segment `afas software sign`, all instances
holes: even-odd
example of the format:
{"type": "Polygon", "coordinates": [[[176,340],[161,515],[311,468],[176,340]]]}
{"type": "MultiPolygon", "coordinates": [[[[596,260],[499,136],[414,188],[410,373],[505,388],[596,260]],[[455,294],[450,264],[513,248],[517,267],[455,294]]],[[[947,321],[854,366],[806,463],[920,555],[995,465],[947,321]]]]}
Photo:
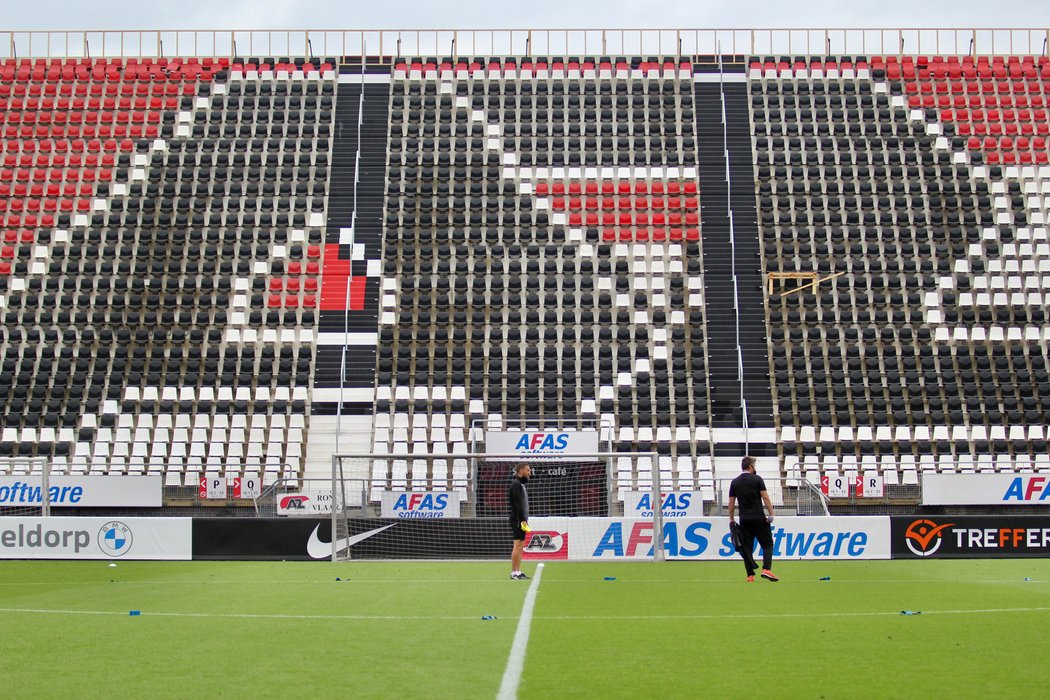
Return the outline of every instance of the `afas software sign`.
{"type": "Polygon", "coordinates": [[[570,458],[575,455],[592,454],[599,452],[599,431],[563,431],[551,432],[505,431],[487,430],[485,434],[485,452],[492,454],[511,454],[523,457],[563,457],[570,458]]]}
{"type": "Polygon", "coordinates": [[[393,518],[406,519],[411,518],[424,519],[459,518],[462,492],[404,491],[388,491],[381,494],[381,516],[385,518],[393,518]]]}
{"type": "MultiPolygon", "coordinates": [[[[48,493],[51,507],[73,508],[94,507],[114,508],[121,507],[160,507],[162,503],[162,481],[160,476],[50,476],[48,493]]],[[[0,476],[0,507],[32,507],[41,505],[43,494],[40,476],[0,476]]]]}
{"type": "Polygon", "coordinates": [[[924,474],[922,481],[922,496],[924,505],[1032,505],[1050,504],[1050,474],[992,474],[924,474]]]}
{"type": "MultiPolygon", "coordinates": [[[[703,500],[702,493],[698,491],[670,491],[660,494],[661,509],[663,517],[703,517],[703,500]]],[[[645,518],[652,517],[654,496],[651,492],[643,491],[627,491],[624,495],[624,511],[626,516],[630,517],[645,518]]]]}
{"type": "MultiPolygon", "coordinates": [[[[524,555],[526,559],[591,561],[598,560],[646,559],[652,557],[656,536],[652,520],[628,518],[532,518],[530,522],[532,531],[526,541],[524,555]]],[[[773,525],[774,557],[782,559],[890,559],[890,526],[888,517],[779,517],[773,525]]],[[[728,560],[738,557],[731,543],[727,518],[674,518],[664,520],[661,538],[666,559],[687,560],[728,560]]]]}
{"type": "Polygon", "coordinates": [[[989,515],[985,516],[924,516],[892,518],[892,552],[894,558],[989,558],[1050,557],[1050,517],[1037,516],[989,515]]]}

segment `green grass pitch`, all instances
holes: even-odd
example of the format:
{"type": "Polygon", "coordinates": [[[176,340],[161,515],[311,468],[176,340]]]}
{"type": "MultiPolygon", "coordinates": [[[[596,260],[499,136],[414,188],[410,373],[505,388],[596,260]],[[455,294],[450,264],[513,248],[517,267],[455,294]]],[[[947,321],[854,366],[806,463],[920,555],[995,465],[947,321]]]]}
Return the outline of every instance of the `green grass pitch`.
{"type": "MultiPolygon", "coordinates": [[[[1038,696],[1045,692],[1041,652],[1050,622],[1050,560],[777,562],[781,583],[745,583],[738,563],[548,563],[544,568],[537,592],[518,698],[678,698],[751,696],[769,698],[1001,697],[1038,696]]],[[[225,697],[494,698],[500,686],[529,584],[508,580],[506,563],[402,563],[118,562],[40,562],[0,561],[0,637],[4,640],[1,678],[4,697],[155,698],[225,697]]]]}

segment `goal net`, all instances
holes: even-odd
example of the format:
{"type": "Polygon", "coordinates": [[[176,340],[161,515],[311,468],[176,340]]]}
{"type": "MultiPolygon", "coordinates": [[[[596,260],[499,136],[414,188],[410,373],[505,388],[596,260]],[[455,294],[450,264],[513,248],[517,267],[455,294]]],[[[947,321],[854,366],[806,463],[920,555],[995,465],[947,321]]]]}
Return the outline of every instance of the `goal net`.
{"type": "Polygon", "coordinates": [[[42,457],[0,458],[0,517],[45,517],[50,515],[51,496],[50,469],[49,460],[42,457]]]}
{"type": "Polygon", "coordinates": [[[533,472],[526,485],[531,530],[526,536],[524,560],[588,559],[604,553],[621,558],[652,560],[662,558],[661,509],[647,506],[660,502],[660,472],[654,467],[656,455],[605,452],[561,457],[502,454],[398,454],[338,455],[332,459],[332,560],[363,559],[508,559],[512,548],[508,492],[516,465],[528,462],[533,472]],[[637,466],[634,498],[626,500],[613,481],[614,469],[622,469],[625,457],[637,466]]]}

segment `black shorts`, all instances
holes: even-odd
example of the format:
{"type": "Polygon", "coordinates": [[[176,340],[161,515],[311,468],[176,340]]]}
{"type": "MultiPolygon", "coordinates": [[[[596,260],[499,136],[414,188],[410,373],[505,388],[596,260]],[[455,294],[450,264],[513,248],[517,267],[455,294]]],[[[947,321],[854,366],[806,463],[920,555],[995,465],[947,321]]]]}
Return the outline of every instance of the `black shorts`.
{"type": "Polygon", "coordinates": [[[526,537],[526,533],[521,527],[521,523],[518,521],[511,521],[510,525],[513,540],[518,541],[525,541],[526,537]]]}

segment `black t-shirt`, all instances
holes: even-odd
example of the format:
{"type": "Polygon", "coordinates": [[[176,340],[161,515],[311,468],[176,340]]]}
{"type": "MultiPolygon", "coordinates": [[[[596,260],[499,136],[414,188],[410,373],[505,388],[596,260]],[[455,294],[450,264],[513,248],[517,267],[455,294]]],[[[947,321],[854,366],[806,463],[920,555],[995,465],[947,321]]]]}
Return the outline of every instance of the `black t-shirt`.
{"type": "Polygon", "coordinates": [[[514,524],[527,521],[529,516],[528,497],[526,489],[523,480],[518,477],[514,477],[511,482],[508,490],[509,512],[509,520],[514,524]]]}
{"type": "Polygon", "coordinates": [[[741,520],[765,519],[761,497],[760,493],[766,491],[766,487],[762,478],[756,474],[746,472],[741,474],[732,481],[728,495],[736,498],[739,506],[739,516],[741,520]]]}

